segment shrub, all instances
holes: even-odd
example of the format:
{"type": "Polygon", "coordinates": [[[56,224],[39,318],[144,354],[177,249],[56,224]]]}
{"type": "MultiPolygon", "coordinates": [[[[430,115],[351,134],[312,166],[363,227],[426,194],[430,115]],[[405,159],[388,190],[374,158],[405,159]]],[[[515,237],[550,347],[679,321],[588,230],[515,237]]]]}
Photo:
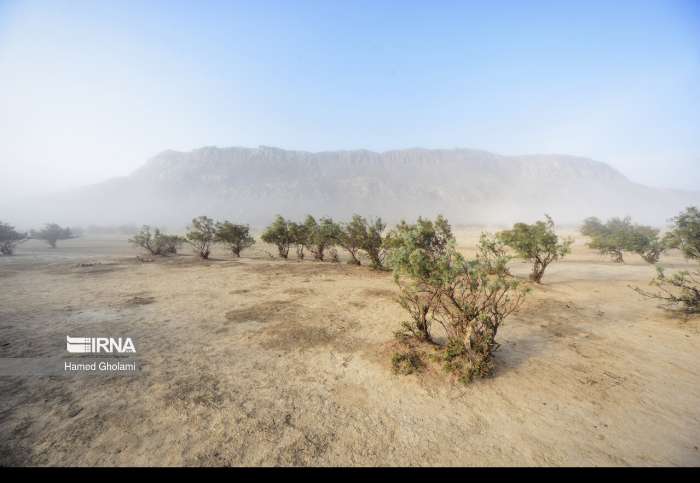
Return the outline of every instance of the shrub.
{"type": "Polygon", "coordinates": [[[0,221],[0,255],[13,255],[16,245],[27,239],[27,234],[18,232],[10,225],[0,221]]]}
{"type": "MultiPolygon", "coordinates": [[[[636,287],[632,287],[636,292],[646,297],[661,300],[667,309],[679,309],[688,314],[695,314],[700,313],[700,271],[690,271],[684,270],[676,272],[669,277],[665,273],[663,267],[657,266],[657,276],[649,283],[658,289],[654,291],[648,291],[636,287]]],[[[695,207],[688,207],[680,214],[672,219],[673,224],[671,229],[665,236],[663,240],[663,246],[671,248],[679,248],[687,259],[700,260],[700,211],[695,207]]]]}
{"type": "Polygon", "coordinates": [[[454,239],[449,222],[439,215],[435,222],[421,218],[412,226],[403,221],[388,235],[386,244],[390,249],[388,260],[394,274],[394,279],[400,290],[399,303],[409,313],[411,320],[402,323],[404,335],[412,336],[425,341],[432,342],[430,313],[440,293],[442,278],[452,258],[459,256],[454,249],[454,239]]]}
{"type": "MultiPolygon", "coordinates": [[[[431,331],[435,322],[442,327],[447,338],[447,344],[443,349],[446,369],[457,373],[464,382],[490,374],[493,368],[492,354],[498,347],[495,338],[501,323],[521,305],[526,292],[517,280],[506,275],[503,270],[491,270],[482,260],[466,261],[456,250],[454,237],[448,222],[441,216],[434,222],[420,218],[414,226],[401,222],[389,235],[391,249],[388,262],[394,271],[394,278],[400,289],[399,304],[408,311],[412,321],[402,323],[402,329],[396,334],[401,338],[436,343],[431,331]]],[[[506,262],[498,258],[499,249],[490,252],[492,267],[504,267],[506,262]]]]}
{"type": "Polygon", "coordinates": [[[536,283],[540,283],[546,269],[549,264],[562,258],[569,253],[573,240],[569,239],[560,241],[554,230],[554,223],[550,216],[545,215],[545,221],[538,221],[534,224],[516,223],[511,230],[506,230],[498,233],[497,238],[504,244],[514,249],[517,255],[534,264],[529,278],[536,283]]]}
{"type": "Polygon", "coordinates": [[[499,275],[510,276],[511,274],[507,266],[508,262],[512,259],[507,253],[506,247],[501,240],[497,237],[488,233],[482,233],[477,248],[476,260],[486,272],[492,275],[499,275]]]}
{"type": "Polygon", "coordinates": [[[696,207],[688,207],[680,214],[672,219],[673,225],[671,231],[667,233],[664,239],[665,244],[670,248],[679,248],[683,254],[688,259],[700,259],[700,210],[696,207]]]}
{"type": "Polygon", "coordinates": [[[216,238],[216,228],[213,220],[205,216],[200,216],[193,219],[191,224],[185,236],[185,240],[191,245],[200,258],[204,259],[208,259],[212,245],[216,238]]]}
{"type": "Polygon", "coordinates": [[[447,276],[433,312],[435,320],[442,326],[447,336],[448,344],[445,352],[446,369],[457,373],[463,382],[468,382],[475,378],[488,376],[494,370],[493,353],[499,346],[495,339],[502,321],[519,308],[524,299],[526,291],[520,287],[520,282],[511,277],[507,277],[502,274],[490,275],[479,262],[468,262],[456,266],[453,272],[447,276]]]}
{"type": "Polygon", "coordinates": [[[276,245],[280,257],[287,259],[289,250],[292,239],[289,228],[289,223],[282,216],[277,215],[274,222],[262,233],[261,238],[264,242],[276,245]]]}
{"type": "Polygon", "coordinates": [[[421,356],[415,349],[410,348],[404,351],[395,352],[392,356],[392,368],[395,374],[409,375],[410,374],[421,371],[424,366],[421,356]]]}
{"type": "Polygon", "coordinates": [[[235,256],[239,257],[242,250],[251,246],[255,243],[255,239],[249,235],[249,225],[244,225],[234,224],[228,221],[224,221],[223,223],[217,223],[215,241],[226,244],[235,256]]]}
{"type": "Polygon", "coordinates": [[[290,238],[290,243],[294,245],[296,253],[298,259],[303,260],[304,258],[304,250],[307,245],[309,245],[309,234],[306,225],[294,222],[288,222],[288,230],[290,238]]]}
{"type": "Polygon", "coordinates": [[[42,229],[38,231],[31,230],[31,238],[39,239],[46,241],[51,248],[56,248],[57,241],[73,238],[75,237],[71,232],[70,228],[63,228],[57,224],[53,223],[49,223],[42,229]]]}
{"type": "Polygon", "coordinates": [[[313,216],[308,215],[304,224],[307,231],[307,244],[306,248],[313,254],[315,260],[323,261],[326,249],[336,245],[341,233],[341,229],[339,225],[333,222],[332,218],[322,218],[317,222],[313,216]]]}
{"type": "Polygon", "coordinates": [[[149,225],[144,225],[139,232],[129,239],[130,243],[145,249],[152,255],[164,255],[175,254],[183,241],[181,238],[175,235],[169,235],[162,233],[157,227],[152,234],[151,229],[149,225]]]}
{"type": "Polygon", "coordinates": [[[362,265],[359,257],[359,253],[367,237],[367,221],[359,215],[354,215],[349,223],[343,224],[337,232],[337,237],[335,241],[350,254],[351,258],[349,263],[357,265],[362,265]]]}
{"type": "Polygon", "coordinates": [[[638,253],[647,263],[656,263],[666,248],[665,243],[658,238],[659,230],[649,226],[633,224],[630,217],[620,218],[611,218],[604,225],[598,218],[592,217],[586,219],[581,229],[582,234],[591,238],[588,247],[597,250],[603,255],[609,255],[617,263],[624,263],[624,251],[638,253]]]}
{"type": "Polygon", "coordinates": [[[658,299],[663,301],[663,305],[668,309],[674,309],[679,308],[684,312],[690,314],[695,314],[700,313],[700,271],[691,272],[687,271],[680,271],[673,274],[670,277],[666,276],[663,267],[657,266],[657,276],[649,283],[658,289],[658,291],[652,292],[644,290],[638,287],[631,287],[638,293],[648,298],[658,299]]]}
{"type": "Polygon", "coordinates": [[[386,254],[386,241],[383,235],[386,225],[380,218],[376,218],[367,224],[367,229],[361,244],[361,248],[367,255],[369,257],[372,268],[380,270],[384,270],[384,261],[386,254]]]}

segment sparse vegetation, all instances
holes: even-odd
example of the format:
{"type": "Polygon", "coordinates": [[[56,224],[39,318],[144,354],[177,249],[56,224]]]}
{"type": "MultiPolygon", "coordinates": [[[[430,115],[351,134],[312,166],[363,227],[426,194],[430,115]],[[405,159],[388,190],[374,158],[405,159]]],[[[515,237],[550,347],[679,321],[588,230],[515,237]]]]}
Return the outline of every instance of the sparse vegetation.
{"type": "MultiPolygon", "coordinates": [[[[519,223],[515,224],[511,230],[500,231],[497,235],[497,239],[514,250],[518,256],[534,264],[529,279],[540,284],[545,271],[549,264],[562,258],[569,253],[573,240],[567,239],[560,241],[554,230],[554,223],[550,216],[545,215],[545,220],[533,224],[519,223]]],[[[495,251],[503,249],[485,239],[483,250],[487,251],[487,259],[490,264],[495,264],[494,260],[504,260],[498,257],[495,251]]],[[[502,270],[506,267],[494,266],[489,270],[502,270]]]]}
{"type": "Polygon", "coordinates": [[[208,259],[211,249],[212,244],[215,243],[217,231],[213,220],[205,216],[199,216],[201,217],[194,218],[185,236],[185,240],[191,245],[200,258],[204,259],[208,259]]]}
{"type": "Polygon", "coordinates": [[[215,241],[226,244],[234,256],[239,257],[242,250],[251,246],[255,243],[254,239],[249,233],[250,230],[248,225],[244,225],[234,224],[228,221],[224,221],[216,224],[216,230],[215,241]]]}
{"type": "Polygon", "coordinates": [[[351,257],[350,263],[357,265],[362,265],[359,257],[359,253],[367,236],[367,221],[362,217],[358,215],[354,215],[349,223],[342,224],[337,232],[336,242],[349,253],[351,257]]]}
{"type": "Polygon", "coordinates": [[[510,276],[511,274],[507,266],[512,257],[508,255],[506,247],[500,239],[494,235],[487,233],[482,233],[477,248],[476,260],[489,275],[499,275],[510,276]]]}
{"type": "MultiPolygon", "coordinates": [[[[524,299],[525,291],[517,280],[508,276],[501,270],[493,271],[479,261],[467,261],[455,250],[455,241],[449,224],[442,216],[434,222],[420,218],[414,226],[403,222],[390,234],[391,242],[390,264],[394,271],[394,278],[401,291],[399,302],[409,313],[412,320],[404,323],[396,336],[405,340],[411,338],[424,342],[436,343],[431,330],[434,321],[442,327],[447,337],[447,345],[442,348],[448,372],[455,372],[464,383],[491,374],[493,369],[493,352],[499,347],[495,339],[498,329],[505,318],[518,309],[524,299]]],[[[493,259],[494,266],[503,267],[507,262],[493,259]]],[[[397,358],[395,365],[406,360],[397,358]]]]}
{"type": "MultiPolygon", "coordinates": [[[[700,270],[691,271],[683,270],[674,273],[670,276],[666,275],[664,268],[657,266],[657,275],[650,283],[658,291],[649,291],[636,287],[632,287],[636,292],[646,297],[661,300],[667,309],[679,309],[688,314],[695,314],[700,313],[700,270]]],[[[695,207],[689,207],[671,220],[673,224],[671,229],[664,237],[663,244],[670,248],[679,248],[686,259],[700,261],[700,211],[695,207]]]]}
{"type": "Polygon", "coordinates": [[[291,240],[291,244],[293,244],[295,249],[296,255],[299,260],[303,260],[305,256],[304,250],[309,243],[309,237],[308,230],[305,224],[293,222],[288,222],[288,229],[291,240]]]}
{"type": "Polygon", "coordinates": [[[322,218],[317,222],[313,216],[308,215],[304,223],[307,231],[307,244],[306,248],[313,254],[315,260],[323,261],[325,257],[325,251],[331,247],[335,246],[338,240],[341,236],[342,231],[339,225],[334,222],[331,218],[322,218]]]}
{"type": "Polygon", "coordinates": [[[162,233],[157,227],[151,233],[151,227],[145,224],[139,232],[129,239],[129,242],[146,250],[152,255],[165,255],[176,254],[178,249],[183,241],[179,236],[162,233]]]}
{"type": "Polygon", "coordinates": [[[273,223],[262,233],[261,238],[264,242],[275,245],[277,247],[280,258],[286,259],[288,256],[290,246],[294,241],[290,232],[290,224],[281,215],[277,215],[273,223]]]}
{"type": "Polygon", "coordinates": [[[6,223],[0,221],[0,255],[13,255],[16,245],[27,239],[27,234],[16,231],[14,227],[6,223]]]}
{"type": "Polygon", "coordinates": [[[56,248],[57,241],[73,238],[75,237],[68,227],[64,228],[54,223],[49,223],[42,229],[38,231],[31,230],[30,238],[38,239],[46,241],[51,248],[56,248]]]}
{"type": "Polygon", "coordinates": [[[688,207],[680,214],[672,219],[672,229],[668,232],[664,238],[664,243],[670,248],[676,248],[680,249],[684,256],[688,259],[696,260],[700,259],[700,210],[696,207],[688,207]]]}
{"type": "Polygon", "coordinates": [[[682,311],[689,314],[695,314],[700,313],[700,271],[690,272],[685,270],[673,273],[671,276],[667,276],[663,268],[657,265],[657,276],[650,283],[651,286],[656,287],[659,291],[652,292],[636,287],[632,287],[636,292],[648,298],[657,299],[663,301],[663,305],[669,309],[674,309],[678,308],[682,311]]]}
{"type": "Polygon", "coordinates": [[[645,225],[633,224],[630,217],[620,218],[612,218],[603,224],[597,217],[590,217],[585,220],[580,230],[582,234],[591,238],[588,247],[599,251],[600,254],[610,256],[615,263],[624,263],[624,252],[631,252],[639,254],[646,261],[652,264],[657,263],[661,255],[665,251],[666,247],[663,241],[659,239],[659,230],[645,225]]]}
{"type": "Polygon", "coordinates": [[[395,352],[392,356],[392,368],[395,374],[407,375],[422,371],[424,364],[421,355],[413,348],[409,348],[405,350],[395,352]]]}

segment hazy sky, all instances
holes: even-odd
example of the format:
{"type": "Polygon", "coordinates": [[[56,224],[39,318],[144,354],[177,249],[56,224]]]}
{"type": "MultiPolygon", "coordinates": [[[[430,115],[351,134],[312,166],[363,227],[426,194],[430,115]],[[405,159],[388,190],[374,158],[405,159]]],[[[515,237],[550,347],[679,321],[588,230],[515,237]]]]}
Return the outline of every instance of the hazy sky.
{"type": "Polygon", "coordinates": [[[69,1],[17,2],[0,0],[0,197],[61,189],[127,174],[164,148],[187,150],[205,145],[266,145],[309,150],[366,148],[376,150],[419,146],[433,148],[472,147],[508,154],[552,152],[582,155],[608,162],[633,180],[657,186],[700,189],[700,1],[559,2],[316,1],[245,2],[165,1],[69,1]]]}

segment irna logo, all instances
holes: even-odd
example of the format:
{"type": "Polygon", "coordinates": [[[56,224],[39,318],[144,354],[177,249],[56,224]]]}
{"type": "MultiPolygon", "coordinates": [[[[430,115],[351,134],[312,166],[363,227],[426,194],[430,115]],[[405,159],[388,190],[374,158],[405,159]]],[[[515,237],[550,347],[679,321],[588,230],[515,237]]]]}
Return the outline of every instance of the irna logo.
{"type": "Polygon", "coordinates": [[[135,353],[135,348],[131,338],[128,337],[123,340],[121,337],[117,338],[91,337],[74,337],[66,336],[67,350],[70,353],[135,353]]]}

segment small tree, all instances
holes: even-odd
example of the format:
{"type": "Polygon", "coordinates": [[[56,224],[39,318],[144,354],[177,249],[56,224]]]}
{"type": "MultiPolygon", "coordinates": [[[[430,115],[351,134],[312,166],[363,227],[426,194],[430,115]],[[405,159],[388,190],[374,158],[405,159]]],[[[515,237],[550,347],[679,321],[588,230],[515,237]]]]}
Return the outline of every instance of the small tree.
{"type": "Polygon", "coordinates": [[[506,230],[498,233],[497,238],[504,244],[515,250],[517,255],[533,263],[530,279],[539,284],[547,267],[552,262],[560,259],[569,253],[573,240],[569,239],[560,241],[554,230],[554,223],[550,216],[545,215],[545,221],[538,221],[534,224],[516,223],[511,230],[506,230]]]}
{"type": "Polygon", "coordinates": [[[337,243],[351,255],[351,259],[350,263],[357,265],[362,265],[359,257],[359,253],[367,237],[367,221],[359,215],[354,215],[349,223],[341,225],[341,229],[338,232],[337,243]]]}
{"type": "Polygon", "coordinates": [[[27,234],[23,233],[17,232],[13,226],[0,221],[0,255],[13,255],[16,245],[27,239],[27,234]]]}
{"type": "Polygon", "coordinates": [[[57,241],[74,238],[74,236],[69,228],[64,228],[54,223],[49,223],[42,229],[38,231],[32,230],[30,236],[33,238],[46,241],[51,248],[56,248],[57,241]]]}
{"type": "Polygon", "coordinates": [[[688,207],[680,214],[671,220],[673,224],[671,231],[668,232],[664,238],[664,244],[670,248],[678,248],[687,259],[700,259],[700,210],[696,207],[688,207]]]}
{"type": "Polygon", "coordinates": [[[444,217],[438,216],[435,222],[421,218],[413,226],[403,221],[397,225],[388,236],[386,244],[390,249],[388,258],[389,266],[393,269],[394,279],[400,290],[399,304],[410,313],[411,320],[402,323],[402,334],[433,343],[430,313],[439,297],[444,269],[457,254],[453,248],[455,241],[450,225],[444,217]]]}
{"type": "Polygon", "coordinates": [[[491,275],[497,275],[510,276],[511,274],[507,266],[512,257],[508,255],[506,247],[502,241],[497,237],[485,232],[481,234],[477,249],[476,260],[487,273],[491,275]]]}
{"type": "Polygon", "coordinates": [[[262,233],[261,238],[264,242],[276,245],[278,249],[279,256],[285,259],[287,258],[292,238],[289,228],[289,224],[282,216],[277,215],[274,222],[262,233]]]}
{"type": "MultiPolygon", "coordinates": [[[[678,271],[670,276],[666,275],[663,267],[657,266],[657,276],[649,283],[658,289],[654,292],[641,289],[637,287],[631,287],[638,293],[649,298],[662,300],[665,307],[669,309],[679,308],[687,314],[695,314],[700,313],[700,270],[691,271],[685,270],[678,271]]],[[[685,211],[672,219],[673,224],[671,229],[665,236],[663,240],[664,245],[673,248],[679,248],[685,257],[690,260],[700,260],[700,211],[695,207],[688,207],[685,211]]]]}
{"type": "Polygon", "coordinates": [[[296,255],[299,260],[303,260],[305,255],[304,252],[305,247],[309,244],[309,233],[306,225],[294,222],[288,222],[288,228],[291,244],[294,244],[296,255]]]}
{"type": "Polygon", "coordinates": [[[384,270],[384,260],[387,252],[386,239],[382,236],[387,225],[379,218],[378,218],[371,221],[367,227],[367,231],[361,246],[362,250],[364,250],[369,258],[373,269],[384,270]]]}
{"type": "Polygon", "coordinates": [[[666,248],[665,243],[658,238],[659,230],[645,225],[633,224],[630,217],[620,218],[612,218],[603,224],[598,218],[592,217],[586,219],[581,229],[582,234],[591,238],[588,247],[597,250],[603,255],[610,255],[615,263],[624,263],[624,251],[636,253],[649,263],[656,263],[666,248]]]}
{"type": "Polygon", "coordinates": [[[183,241],[179,236],[173,235],[168,235],[161,232],[157,227],[152,233],[149,225],[144,225],[139,232],[129,239],[129,242],[146,250],[152,255],[166,255],[175,254],[183,241]]]}
{"type": "Polygon", "coordinates": [[[652,292],[636,287],[631,287],[636,292],[648,298],[658,299],[663,301],[663,305],[668,309],[673,309],[680,307],[682,311],[688,314],[695,314],[700,313],[700,271],[690,272],[685,270],[677,272],[668,277],[662,267],[657,266],[657,276],[650,283],[651,286],[656,287],[658,291],[652,292]]]}
{"type": "MultiPolygon", "coordinates": [[[[457,251],[450,226],[444,218],[439,217],[435,222],[421,219],[413,226],[403,222],[390,234],[391,244],[389,262],[394,270],[394,276],[401,290],[400,303],[409,313],[413,320],[402,324],[403,330],[398,333],[402,338],[412,337],[421,341],[435,342],[431,330],[433,321],[441,325],[447,337],[447,343],[443,350],[445,367],[448,371],[457,373],[462,381],[467,382],[474,378],[488,376],[493,370],[493,352],[499,347],[495,339],[498,329],[505,318],[519,308],[526,294],[516,279],[505,276],[501,270],[492,275],[480,261],[467,262],[457,251]]],[[[495,266],[506,266],[504,261],[495,261],[495,266]]]]}
{"type": "Polygon", "coordinates": [[[333,221],[332,218],[322,218],[317,222],[313,216],[308,215],[304,224],[308,233],[307,242],[307,248],[313,255],[315,260],[323,261],[326,249],[330,248],[336,245],[341,235],[341,227],[333,221]]]}
{"type": "Polygon", "coordinates": [[[249,235],[249,225],[242,225],[234,224],[228,221],[224,221],[223,223],[216,223],[216,241],[218,242],[225,243],[236,257],[239,257],[242,250],[251,246],[255,243],[255,239],[249,235]]]}
{"type": "Polygon", "coordinates": [[[200,258],[204,259],[208,259],[212,245],[215,241],[216,237],[216,228],[213,220],[205,216],[200,216],[193,219],[191,224],[185,236],[186,241],[191,245],[200,258]]]}

